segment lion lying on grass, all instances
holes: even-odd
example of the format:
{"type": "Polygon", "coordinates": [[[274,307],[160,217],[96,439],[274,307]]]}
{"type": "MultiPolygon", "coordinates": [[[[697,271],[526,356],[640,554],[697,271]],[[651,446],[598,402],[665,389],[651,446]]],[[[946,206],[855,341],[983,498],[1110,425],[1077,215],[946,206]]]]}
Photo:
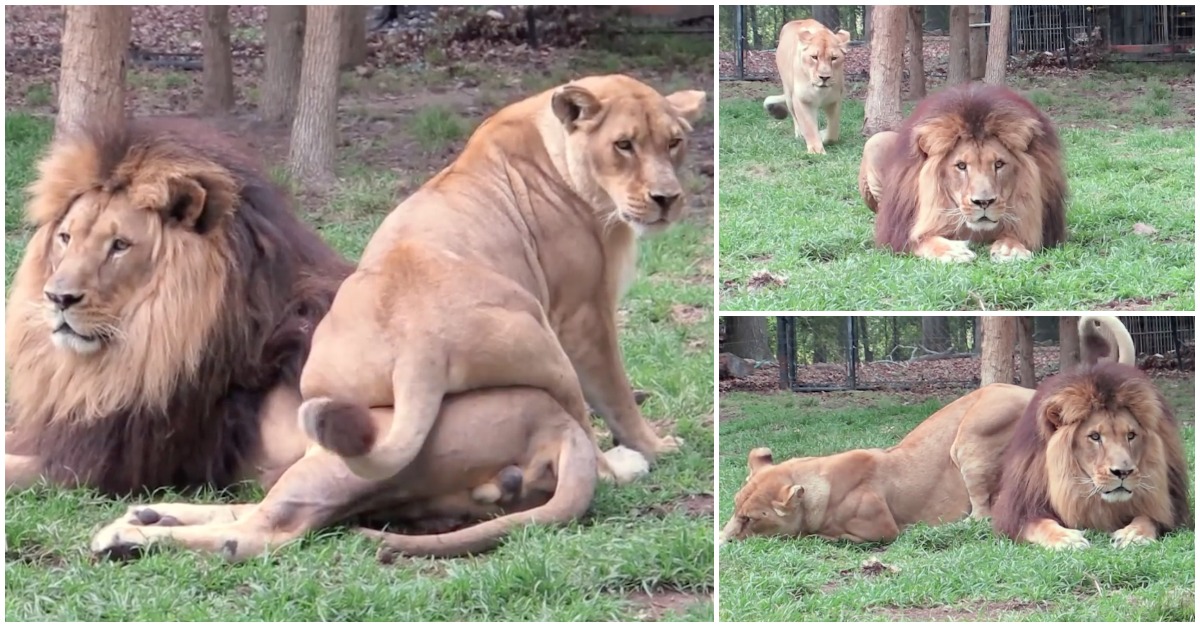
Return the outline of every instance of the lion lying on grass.
{"type": "Polygon", "coordinates": [[[637,235],[659,231],[679,219],[684,205],[678,175],[686,150],[686,135],[705,102],[704,92],[684,91],[665,97],[634,79],[616,75],[581,79],[507,107],[481,124],[457,159],[390,214],[369,242],[356,271],[341,285],[328,314],[317,327],[301,379],[300,425],[316,445],[284,473],[261,504],[228,506],[156,505],[136,509],[95,536],[93,550],[126,555],[153,541],[171,539],[191,549],[220,552],[230,559],[242,559],[362,510],[388,513],[389,521],[412,515],[407,501],[417,499],[422,517],[493,516],[502,502],[504,515],[464,530],[422,537],[374,532],[390,547],[404,553],[454,555],[485,550],[517,524],[563,522],[578,517],[590,502],[598,469],[619,481],[629,480],[657,455],[675,450],[678,440],[658,437],[641,415],[622,366],[616,327],[617,302],[634,277],[637,235]],[[623,455],[598,455],[586,409],[588,404],[605,418],[623,455]],[[459,394],[488,397],[490,405],[455,411],[450,399],[459,394]],[[440,450],[453,444],[458,453],[448,477],[440,450]],[[505,398],[515,388],[536,388],[540,405],[530,397],[505,398]]]}

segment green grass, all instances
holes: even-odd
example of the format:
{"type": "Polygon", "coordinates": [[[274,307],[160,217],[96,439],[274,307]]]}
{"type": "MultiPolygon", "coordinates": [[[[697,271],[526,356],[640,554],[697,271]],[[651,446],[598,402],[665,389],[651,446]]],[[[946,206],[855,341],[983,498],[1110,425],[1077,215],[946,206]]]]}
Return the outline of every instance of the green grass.
{"type": "MultiPolygon", "coordinates": [[[[721,549],[720,616],[722,620],[771,622],[810,621],[927,621],[931,620],[1050,621],[1195,621],[1195,532],[1175,532],[1153,544],[1121,550],[1112,548],[1104,533],[1086,532],[1092,546],[1082,551],[1052,552],[995,536],[986,521],[962,521],[935,527],[921,525],[909,528],[892,545],[831,542],[816,538],[788,539],[757,538],[728,544],[721,549]],[[872,576],[863,572],[860,564],[872,557],[901,570],[872,576]]],[[[781,392],[772,394],[732,393],[721,397],[719,522],[723,524],[731,514],[733,498],[746,476],[746,456],[753,447],[770,446],[776,459],[828,454],[854,448],[890,446],[955,396],[915,403],[880,393],[864,392],[817,396],[781,392]]],[[[1194,475],[1195,413],[1194,379],[1182,381],[1157,380],[1181,421],[1189,465],[1194,475]]]]}
{"type": "Polygon", "coordinates": [[[827,147],[827,155],[807,155],[804,143],[793,138],[791,120],[771,120],[762,110],[761,99],[773,86],[733,86],[734,96],[720,101],[720,265],[722,310],[1081,310],[1103,305],[1189,311],[1195,308],[1194,113],[1179,102],[1192,99],[1190,90],[1170,87],[1153,77],[1146,80],[1094,81],[1094,91],[1079,92],[1067,81],[1022,81],[1018,85],[1055,120],[1063,143],[1070,191],[1067,243],[1024,262],[994,264],[980,246],[977,260],[967,264],[945,264],[885,252],[873,247],[874,217],[858,196],[857,178],[864,140],[862,91],[847,97],[841,125],[842,142],[827,147]],[[784,284],[761,287],[750,279],[763,270],[786,280],[784,284]],[[1136,235],[1132,229],[1140,221],[1158,230],[1151,236],[1136,235]]]}
{"type": "MultiPolygon", "coordinates": [[[[6,502],[6,620],[107,620],[146,621],[178,620],[513,621],[635,621],[646,609],[627,598],[642,591],[685,595],[661,619],[712,621],[714,573],[712,515],[687,513],[680,504],[690,499],[705,500],[713,486],[712,374],[713,370],[711,273],[711,224],[696,219],[642,244],[639,277],[621,306],[629,315],[620,340],[632,384],[652,392],[642,409],[650,421],[686,440],[683,451],[663,458],[647,477],[625,487],[601,486],[588,519],[563,528],[527,528],[486,556],[449,560],[403,560],[390,567],[376,563],[375,544],[337,529],[317,532],[266,557],[231,566],[218,558],[164,549],[131,564],[95,563],[86,548],[97,525],[121,515],[128,503],[105,500],[87,491],[40,488],[8,495],[6,502]],[[698,307],[698,317],[672,316],[678,305],[698,307]]],[[[346,255],[356,259],[379,223],[397,202],[398,176],[386,168],[351,162],[343,162],[339,189],[318,207],[307,207],[306,215],[329,243],[346,255]]],[[[33,177],[32,163],[51,135],[51,122],[19,114],[6,115],[6,286],[29,235],[21,226],[22,189],[33,177]]],[[[258,498],[256,489],[235,495],[240,500],[258,498]]],[[[162,494],[153,500],[182,499],[180,495],[162,494]]]]}
{"type": "Polygon", "coordinates": [[[454,111],[444,106],[435,105],[422,108],[417,111],[409,125],[409,130],[425,149],[431,151],[440,150],[453,142],[465,137],[471,129],[466,121],[454,111]]]}

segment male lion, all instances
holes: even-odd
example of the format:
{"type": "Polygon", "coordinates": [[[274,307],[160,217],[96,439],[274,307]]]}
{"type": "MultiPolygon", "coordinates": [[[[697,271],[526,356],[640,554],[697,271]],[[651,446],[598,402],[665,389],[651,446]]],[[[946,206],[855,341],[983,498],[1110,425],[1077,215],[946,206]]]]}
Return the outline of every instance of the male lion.
{"type": "Polygon", "coordinates": [[[677,173],[685,157],[687,132],[704,105],[705,93],[685,90],[666,97],[630,77],[616,75],[584,78],[508,106],[484,122],[468,141],[463,154],[386,217],[365,250],[357,270],[340,287],[327,316],[318,325],[300,383],[304,399],[298,423],[317,445],[281,477],[261,504],[238,506],[150,506],[150,521],[187,519],[187,526],[144,525],[138,509],[95,536],[94,551],[124,551],[166,537],[195,550],[218,551],[235,560],[253,555],[312,529],[363,511],[387,511],[389,518],[493,515],[500,500],[507,515],[465,530],[426,537],[383,535],[391,548],[408,553],[451,555],[478,551],[497,542],[514,524],[570,520],[587,508],[598,469],[623,482],[647,459],[676,449],[678,440],[658,437],[642,417],[622,366],[616,327],[617,303],[633,278],[637,235],[661,230],[680,218],[684,205],[677,173]],[[633,459],[597,455],[584,398],[606,420],[618,442],[640,453],[633,459]],[[492,396],[459,411],[447,399],[464,392],[492,396]],[[539,401],[501,396],[516,386],[533,389],[539,401]],[[516,490],[504,480],[514,466],[523,476],[516,490]],[[419,499],[417,514],[406,502],[419,499]]]}
{"type": "Polygon", "coordinates": [[[822,457],[795,458],[776,465],[768,448],[753,449],[749,456],[750,476],[736,495],[733,515],[722,531],[721,542],[756,536],[815,536],[861,542],[894,540],[905,527],[920,522],[935,524],[957,521],[966,516],[987,517],[999,474],[991,453],[1004,447],[1017,420],[1034,391],[1008,384],[992,384],[962,397],[930,416],[895,446],[885,449],[854,450],[822,457]]]}
{"type": "Polygon", "coordinates": [[[825,154],[824,145],[836,142],[839,136],[840,114],[844,88],[844,76],[843,61],[850,36],[844,29],[834,33],[815,19],[789,21],[781,30],[776,55],[777,67],[785,94],[766,97],[763,108],[775,119],[784,119],[791,114],[796,139],[805,139],[808,153],[825,154]],[[818,110],[824,111],[827,119],[827,128],[819,133],[818,110]]]}
{"type": "Polygon", "coordinates": [[[1065,239],[1066,182],[1059,141],[1050,120],[1028,101],[1006,87],[971,84],[949,88],[922,101],[897,132],[883,131],[867,140],[860,168],[859,189],[866,204],[876,215],[875,242],[879,246],[945,262],[966,262],[975,258],[968,242],[991,242],[991,259],[1000,262],[1029,258],[1040,248],[1056,246],[1065,239]]]}
{"type": "Polygon", "coordinates": [[[1107,352],[1119,361],[1090,363],[1104,354],[1084,351],[1086,361],[1078,372],[1060,374],[1044,381],[1023,414],[1003,456],[1003,471],[994,508],[994,530],[1017,541],[1025,541],[1054,549],[1087,547],[1089,543],[1080,529],[1093,529],[1111,533],[1113,544],[1119,548],[1152,541],[1166,532],[1192,526],[1192,512],[1188,502],[1188,469],[1177,424],[1163,395],[1145,374],[1133,366],[1132,341],[1115,317],[1081,319],[1081,329],[1095,325],[1097,333],[1117,338],[1121,347],[1107,352]]]}

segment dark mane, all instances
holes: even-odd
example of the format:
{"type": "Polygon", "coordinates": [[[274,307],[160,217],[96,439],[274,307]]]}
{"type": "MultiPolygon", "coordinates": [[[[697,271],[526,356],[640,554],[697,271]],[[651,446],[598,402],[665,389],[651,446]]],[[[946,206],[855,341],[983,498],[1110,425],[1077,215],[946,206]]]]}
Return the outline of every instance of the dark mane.
{"type": "Polygon", "coordinates": [[[1135,367],[1118,363],[1102,363],[1073,373],[1058,374],[1045,380],[1040,386],[1021,417],[1003,454],[1002,474],[992,510],[994,530],[1017,541],[1025,524],[1033,519],[1046,518],[1063,524],[1063,520],[1050,504],[1046,466],[1046,442],[1038,425],[1039,412],[1047,399],[1069,390],[1090,401],[1094,408],[1108,408],[1130,404],[1130,398],[1137,394],[1156,404],[1159,416],[1159,433],[1162,437],[1167,470],[1168,494],[1174,521],[1156,520],[1160,533],[1192,526],[1192,510],[1188,502],[1187,464],[1182,452],[1177,423],[1164,397],[1147,376],[1135,367]]]}
{"type": "MultiPolygon", "coordinates": [[[[352,268],[295,215],[286,194],[266,178],[253,154],[236,140],[197,120],[161,118],[130,121],[124,128],[95,128],[85,131],[94,171],[87,173],[107,185],[120,186],[118,172],[146,168],[185,172],[197,164],[219,171],[236,185],[227,190],[208,189],[210,205],[223,198],[234,206],[220,208],[220,215],[195,230],[222,229],[222,258],[229,270],[221,313],[207,337],[208,348],[193,376],[178,379],[165,409],[131,406],[105,416],[85,416],[78,407],[34,412],[17,404],[12,409],[19,420],[9,453],[35,450],[46,462],[45,474],[56,483],[89,485],[111,495],[161,487],[190,488],[204,485],[224,487],[238,480],[237,469],[259,446],[259,411],[268,392],[279,384],[297,387],[314,328],[327,311],[337,288],[352,268]]],[[[10,366],[10,378],[23,376],[10,366]]]]}
{"type": "Polygon", "coordinates": [[[1067,190],[1061,167],[1061,145],[1050,119],[1027,100],[1008,87],[972,83],[945,89],[922,100],[898,130],[899,136],[889,154],[882,161],[883,194],[877,211],[875,241],[877,245],[899,252],[912,250],[911,230],[919,215],[920,170],[928,158],[919,146],[917,128],[929,123],[960,128],[959,137],[979,141],[995,134],[997,128],[1002,128],[1006,120],[1034,119],[1040,124],[1040,133],[1034,136],[1026,151],[1039,168],[1042,184],[1041,202],[1043,215],[1042,246],[1051,247],[1063,242],[1066,235],[1065,215],[1067,190]]]}

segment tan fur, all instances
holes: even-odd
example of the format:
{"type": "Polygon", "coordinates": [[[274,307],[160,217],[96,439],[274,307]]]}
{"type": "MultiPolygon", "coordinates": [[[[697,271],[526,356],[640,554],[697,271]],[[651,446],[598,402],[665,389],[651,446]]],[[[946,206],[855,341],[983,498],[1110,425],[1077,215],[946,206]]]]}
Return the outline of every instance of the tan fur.
{"type": "Polygon", "coordinates": [[[850,35],[844,29],[834,33],[815,19],[790,21],[781,29],[776,56],[777,65],[784,92],[783,96],[770,96],[764,102],[764,109],[778,120],[792,115],[795,137],[805,141],[808,153],[825,154],[825,144],[836,142],[839,137],[840,113],[844,90],[844,60],[850,35]],[[827,128],[819,133],[818,110],[826,112],[827,128]]]}
{"type": "MultiPolygon", "coordinates": [[[[615,328],[617,303],[632,279],[637,234],[658,231],[679,219],[684,207],[678,175],[686,150],[686,137],[704,102],[704,92],[688,91],[665,97],[632,78],[614,75],[581,79],[511,105],[485,121],[468,142],[463,154],[391,213],[371,239],[354,274],[342,286],[327,317],[319,325],[300,386],[307,403],[300,413],[307,434],[322,443],[323,404],[328,398],[373,407],[396,406],[389,431],[371,436],[368,449],[344,455],[347,465],[362,477],[385,479],[406,467],[423,445],[445,394],[490,387],[526,385],[546,390],[590,431],[584,397],[606,420],[616,439],[649,459],[677,448],[675,438],[659,438],[641,416],[621,363],[615,328]],[[663,207],[654,198],[668,199],[663,207]]],[[[621,469],[605,469],[622,481],[621,469]]]]}
{"type": "Polygon", "coordinates": [[[774,465],[769,449],[756,449],[750,453],[750,476],[735,498],[734,513],[721,534],[722,542],[754,536],[816,536],[860,542],[893,540],[906,526],[920,522],[939,524],[958,520],[966,516],[987,517],[999,470],[995,452],[1004,446],[1015,423],[1034,392],[1008,384],[993,384],[964,396],[931,415],[898,444],[888,449],[855,450],[823,457],[798,458],[774,465]]]}

